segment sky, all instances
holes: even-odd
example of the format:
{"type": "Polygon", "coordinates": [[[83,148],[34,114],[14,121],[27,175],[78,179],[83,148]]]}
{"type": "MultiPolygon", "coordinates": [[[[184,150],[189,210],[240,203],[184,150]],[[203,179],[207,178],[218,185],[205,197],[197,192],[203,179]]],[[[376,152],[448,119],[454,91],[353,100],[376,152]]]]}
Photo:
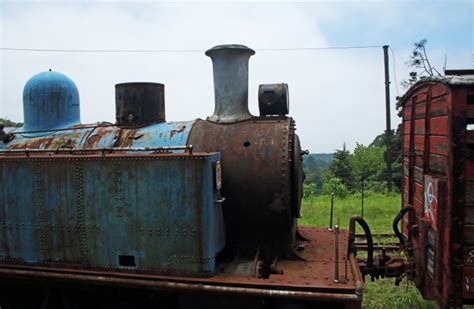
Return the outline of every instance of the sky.
{"type": "Polygon", "coordinates": [[[125,82],[157,82],[165,84],[166,116],[168,122],[210,117],[214,109],[212,63],[203,51],[220,44],[242,44],[256,50],[249,63],[249,108],[252,114],[258,115],[258,84],[288,82],[290,98],[290,116],[294,118],[303,148],[315,152],[332,152],[345,144],[351,150],[359,143],[367,145],[385,129],[385,104],[383,54],[382,45],[391,45],[390,62],[392,128],[396,127],[400,120],[395,109],[395,99],[406,91],[399,84],[412,70],[405,65],[415,42],[426,38],[430,61],[440,72],[446,63],[447,68],[473,68],[474,28],[473,1],[389,1],[227,2],[90,1],[0,1],[0,47],[7,48],[104,50],[147,50],[152,49],[197,50],[197,52],[123,53],[81,53],[29,52],[0,50],[0,116],[15,121],[23,121],[22,94],[24,85],[31,76],[49,69],[66,74],[76,83],[80,93],[82,122],[115,121],[115,84],[125,82]],[[262,49],[329,47],[336,46],[380,46],[373,49],[266,51],[262,49]]]}

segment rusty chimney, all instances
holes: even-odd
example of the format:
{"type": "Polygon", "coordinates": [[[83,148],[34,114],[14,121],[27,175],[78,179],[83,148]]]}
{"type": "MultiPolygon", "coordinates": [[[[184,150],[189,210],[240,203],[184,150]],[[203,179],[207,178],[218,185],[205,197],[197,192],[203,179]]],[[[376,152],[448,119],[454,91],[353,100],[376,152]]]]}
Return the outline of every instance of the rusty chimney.
{"type": "Polygon", "coordinates": [[[129,83],[115,84],[116,100],[116,115],[117,125],[122,128],[138,128],[157,123],[165,122],[165,110],[164,85],[159,83],[139,82],[133,82],[129,83]]]}
{"type": "Polygon", "coordinates": [[[215,107],[214,114],[208,118],[209,121],[219,123],[231,123],[245,120],[253,117],[250,113],[248,107],[248,64],[250,56],[254,55],[255,51],[243,45],[220,45],[207,50],[205,54],[211,58],[213,63],[214,90],[215,98],[215,107]]]}

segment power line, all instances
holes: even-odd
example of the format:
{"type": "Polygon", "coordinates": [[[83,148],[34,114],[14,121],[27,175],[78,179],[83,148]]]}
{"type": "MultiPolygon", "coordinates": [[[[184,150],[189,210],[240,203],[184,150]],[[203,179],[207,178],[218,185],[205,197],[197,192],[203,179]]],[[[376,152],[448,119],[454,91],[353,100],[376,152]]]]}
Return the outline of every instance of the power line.
{"type": "MultiPolygon", "coordinates": [[[[27,52],[44,52],[67,53],[202,53],[206,50],[194,49],[125,49],[46,49],[28,48],[6,47],[0,47],[0,51],[27,52]]],[[[307,51],[330,50],[364,49],[377,48],[381,48],[383,45],[363,45],[359,46],[343,46],[321,47],[306,47],[284,48],[268,48],[254,49],[260,52],[285,51],[307,51]]]]}
{"type": "Polygon", "coordinates": [[[366,45],[364,46],[343,46],[323,47],[313,47],[285,48],[272,48],[264,49],[266,48],[260,49],[256,49],[256,51],[302,51],[309,50],[307,51],[316,50],[336,50],[357,49],[361,49],[380,48],[384,46],[380,45],[366,45]]]}
{"type": "Polygon", "coordinates": [[[137,50],[130,50],[108,49],[102,49],[104,50],[98,49],[45,49],[25,48],[1,47],[0,50],[5,51],[30,52],[46,52],[69,53],[199,53],[204,52],[204,50],[182,49],[159,49],[137,50]]]}

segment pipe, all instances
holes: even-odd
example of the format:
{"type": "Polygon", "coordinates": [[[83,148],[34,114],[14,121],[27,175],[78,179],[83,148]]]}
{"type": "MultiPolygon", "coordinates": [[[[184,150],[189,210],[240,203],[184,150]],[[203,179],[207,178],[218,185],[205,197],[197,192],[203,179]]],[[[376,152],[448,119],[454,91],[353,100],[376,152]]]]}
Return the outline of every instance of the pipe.
{"type": "Polygon", "coordinates": [[[207,50],[205,54],[211,58],[213,65],[214,91],[215,99],[215,107],[214,114],[206,119],[212,122],[221,123],[232,123],[249,119],[253,117],[250,113],[248,107],[248,64],[250,56],[254,55],[255,51],[243,45],[220,45],[207,50]]]}
{"type": "Polygon", "coordinates": [[[65,272],[59,273],[52,271],[41,271],[13,269],[7,269],[0,267],[0,274],[7,276],[29,280],[34,279],[44,280],[44,279],[79,282],[88,284],[111,285],[117,285],[135,288],[159,289],[187,291],[216,293],[230,295],[241,295],[262,297],[307,300],[332,301],[349,302],[361,302],[361,297],[358,293],[354,294],[333,293],[302,291],[287,290],[279,289],[257,288],[218,285],[199,283],[189,283],[173,281],[161,281],[156,278],[153,280],[109,276],[105,273],[98,275],[91,275],[80,273],[71,273],[65,272]]]}
{"type": "Polygon", "coordinates": [[[335,233],[335,276],[334,281],[335,283],[339,283],[340,282],[339,273],[339,225],[335,225],[335,229],[334,227],[335,233]]]}
{"type": "Polygon", "coordinates": [[[332,230],[333,228],[333,216],[334,200],[334,193],[331,193],[331,197],[330,212],[330,221],[328,230],[332,230]]]}
{"type": "Polygon", "coordinates": [[[359,267],[354,254],[351,252],[348,256],[348,258],[351,269],[353,276],[354,283],[356,290],[356,294],[361,295],[363,294],[364,286],[364,281],[361,274],[359,267]]]}
{"type": "Polygon", "coordinates": [[[125,148],[93,148],[71,149],[67,148],[51,149],[16,149],[0,150],[0,155],[17,154],[23,154],[27,155],[31,153],[67,153],[71,154],[78,153],[91,152],[95,152],[110,153],[118,151],[125,152],[167,152],[173,150],[178,150],[189,151],[190,154],[192,154],[193,147],[191,144],[186,146],[167,146],[159,147],[125,148]]]}
{"type": "Polygon", "coordinates": [[[398,227],[399,222],[407,212],[411,211],[414,215],[415,213],[416,215],[415,208],[411,206],[404,206],[399,212],[394,219],[392,225],[393,231],[400,241],[401,245],[404,246],[408,245],[411,240],[410,237],[407,237],[401,233],[398,227]]]}
{"type": "Polygon", "coordinates": [[[356,215],[351,217],[349,225],[349,236],[348,257],[352,252],[354,255],[356,250],[355,245],[355,223],[357,222],[363,229],[366,236],[367,246],[367,268],[372,270],[373,264],[373,256],[374,248],[372,236],[370,229],[367,223],[361,216],[356,215]]]}
{"type": "Polygon", "coordinates": [[[391,150],[391,126],[390,103],[390,91],[389,68],[389,63],[388,50],[389,46],[384,44],[383,48],[384,58],[384,67],[385,89],[386,115],[386,153],[387,175],[387,188],[390,193],[392,190],[392,183],[391,150]]]}

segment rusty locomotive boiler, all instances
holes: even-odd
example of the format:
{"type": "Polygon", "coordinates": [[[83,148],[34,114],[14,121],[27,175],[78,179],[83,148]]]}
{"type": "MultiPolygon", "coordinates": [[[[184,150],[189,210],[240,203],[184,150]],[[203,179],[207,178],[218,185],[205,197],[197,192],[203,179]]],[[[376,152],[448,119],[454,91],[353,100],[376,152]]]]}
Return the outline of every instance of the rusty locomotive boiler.
{"type": "Polygon", "coordinates": [[[302,307],[312,304],[333,302],[345,307],[357,307],[361,305],[362,277],[353,254],[347,254],[347,231],[298,227],[303,182],[302,153],[293,118],[287,116],[289,109],[288,86],[284,84],[266,84],[259,87],[260,116],[251,115],[248,108],[248,62],[254,51],[242,45],[220,45],[205,52],[213,61],[215,113],[204,120],[167,122],[165,116],[164,85],[156,83],[125,83],[116,85],[116,123],[80,124],[79,91],[71,80],[58,72],[43,72],[31,78],[24,88],[24,126],[16,130],[5,130],[0,141],[0,176],[3,182],[0,197],[0,278],[3,283],[0,305],[15,303],[18,292],[27,288],[35,297],[19,301],[34,307],[35,302],[51,302],[49,294],[45,296],[43,289],[61,296],[58,302],[99,303],[122,301],[166,303],[169,307],[189,307],[186,300],[202,301],[205,306],[243,305],[278,307],[289,303],[302,307]],[[126,300],[109,291],[117,289],[128,295],[126,300]],[[159,297],[130,297],[145,294],[159,297]],[[78,292],[78,284],[88,292],[78,292]]]}

